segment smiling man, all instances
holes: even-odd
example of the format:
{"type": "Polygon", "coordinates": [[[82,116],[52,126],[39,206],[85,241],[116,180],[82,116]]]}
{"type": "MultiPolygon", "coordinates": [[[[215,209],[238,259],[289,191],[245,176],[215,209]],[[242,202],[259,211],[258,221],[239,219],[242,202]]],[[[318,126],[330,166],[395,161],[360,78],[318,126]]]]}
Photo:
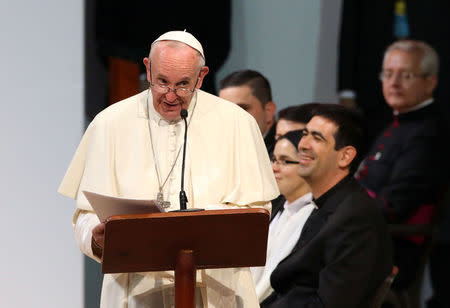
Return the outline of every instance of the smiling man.
{"type": "MultiPolygon", "coordinates": [[[[58,192],[77,200],[73,221],[76,240],[82,252],[100,262],[104,240],[105,224],[100,222],[82,193],[85,190],[113,196],[138,199],[156,199],[168,211],[180,209],[179,198],[181,179],[181,161],[184,132],[184,124],[180,117],[181,109],[187,110],[188,133],[187,131],[185,186],[188,201],[187,208],[202,208],[206,209],[260,207],[270,209],[270,201],[279,194],[266,150],[257,124],[249,114],[234,104],[200,90],[204,78],[208,72],[202,46],[190,33],[179,31],[173,31],[164,34],[154,41],[148,58],[144,58],[150,89],[114,104],[97,115],[86,131],[58,192]]],[[[152,272],[148,273],[135,273],[105,274],[103,281],[101,307],[174,307],[174,277],[172,272],[152,272]]],[[[249,268],[200,270],[197,274],[196,307],[237,307],[238,303],[248,307],[256,307],[258,303],[249,268]]]]}
{"type": "Polygon", "coordinates": [[[375,203],[355,180],[352,175],[358,164],[360,147],[364,142],[364,134],[361,117],[342,106],[335,104],[323,104],[315,110],[312,119],[308,122],[298,146],[299,154],[298,174],[309,184],[317,209],[313,210],[304,224],[300,237],[290,254],[278,264],[271,276],[271,285],[274,292],[260,304],[262,308],[321,308],[325,307],[342,308],[351,308],[368,307],[371,300],[380,284],[392,271],[392,260],[391,241],[387,226],[381,212],[375,203]]]}

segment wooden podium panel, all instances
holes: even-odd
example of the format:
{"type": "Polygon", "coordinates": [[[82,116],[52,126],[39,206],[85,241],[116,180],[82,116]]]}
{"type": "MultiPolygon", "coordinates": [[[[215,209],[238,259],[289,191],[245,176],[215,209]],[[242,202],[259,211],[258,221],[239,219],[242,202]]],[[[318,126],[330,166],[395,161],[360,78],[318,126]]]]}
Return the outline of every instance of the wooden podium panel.
{"type": "Polygon", "coordinates": [[[102,267],[103,273],[116,273],[175,270],[178,253],[183,250],[192,250],[196,269],[236,267],[261,266],[265,264],[269,221],[270,216],[267,210],[259,208],[245,209],[213,210],[194,212],[177,212],[116,216],[112,217],[106,222],[105,231],[105,243],[103,252],[102,267]]]}

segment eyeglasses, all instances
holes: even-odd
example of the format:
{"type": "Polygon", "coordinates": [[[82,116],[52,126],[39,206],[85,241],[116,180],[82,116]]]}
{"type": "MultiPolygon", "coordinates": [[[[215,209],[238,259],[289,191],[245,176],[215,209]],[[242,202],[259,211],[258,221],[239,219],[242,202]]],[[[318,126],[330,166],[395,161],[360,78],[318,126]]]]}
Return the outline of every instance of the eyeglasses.
{"type": "Polygon", "coordinates": [[[153,87],[154,91],[158,93],[159,94],[167,94],[173,90],[174,94],[180,97],[184,97],[188,96],[194,92],[196,88],[196,86],[200,77],[200,75],[201,71],[198,76],[195,84],[193,88],[193,89],[186,88],[182,87],[176,88],[171,88],[163,84],[154,84],[152,81],[151,62],[149,63],[150,81],[150,86],[153,87]]]}
{"type": "Polygon", "coordinates": [[[301,163],[298,161],[294,161],[283,159],[277,159],[276,157],[272,156],[270,159],[270,160],[272,163],[273,164],[277,164],[281,166],[285,166],[291,164],[297,164],[301,163]]]}
{"type": "MultiPolygon", "coordinates": [[[[417,78],[424,78],[428,76],[428,74],[419,74],[411,72],[408,72],[404,71],[406,72],[401,72],[397,74],[398,77],[400,81],[405,82],[409,82],[417,78]]],[[[393,72],[389,71],[382,71],[379,76],[380,80],[383,81],[392,79],[395,75],[393,72]]]]}

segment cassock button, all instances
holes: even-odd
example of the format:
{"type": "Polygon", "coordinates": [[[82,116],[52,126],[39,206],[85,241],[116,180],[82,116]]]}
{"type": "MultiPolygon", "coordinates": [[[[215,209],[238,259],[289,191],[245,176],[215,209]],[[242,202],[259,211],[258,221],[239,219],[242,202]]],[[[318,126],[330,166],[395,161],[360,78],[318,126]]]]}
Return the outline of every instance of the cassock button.
{"type": "Polygon", "coordinates": [[[399,122],[397,116],[396,118],[395,116],[394,121],[392,125],[394,127],[398,127],[399,126],[399,122]]]}
{"type": "Polygon", "coordinates": [[[362,171],[361,169],[361,173],[359,173],[363,176],[366,176],[368,173],[368,167],[365,165],[364,164],[362,171]]]}

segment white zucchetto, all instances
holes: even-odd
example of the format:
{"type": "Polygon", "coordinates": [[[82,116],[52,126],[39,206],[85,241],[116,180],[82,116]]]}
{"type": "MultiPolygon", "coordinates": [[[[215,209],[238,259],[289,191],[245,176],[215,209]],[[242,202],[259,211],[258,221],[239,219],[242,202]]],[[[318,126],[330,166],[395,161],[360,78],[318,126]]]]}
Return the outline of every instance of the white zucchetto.
{"type": "Polygon", "coordinates": [[[205,58],[202,46],[200,42],[191,34],[185,30],[186,31],[170,31],[163,34],[155,40],[152,44],[152,45],[157,42],[160,41],[178,41],[184,43],[198,51],[204,59],[206,59],[205,58]]]}

